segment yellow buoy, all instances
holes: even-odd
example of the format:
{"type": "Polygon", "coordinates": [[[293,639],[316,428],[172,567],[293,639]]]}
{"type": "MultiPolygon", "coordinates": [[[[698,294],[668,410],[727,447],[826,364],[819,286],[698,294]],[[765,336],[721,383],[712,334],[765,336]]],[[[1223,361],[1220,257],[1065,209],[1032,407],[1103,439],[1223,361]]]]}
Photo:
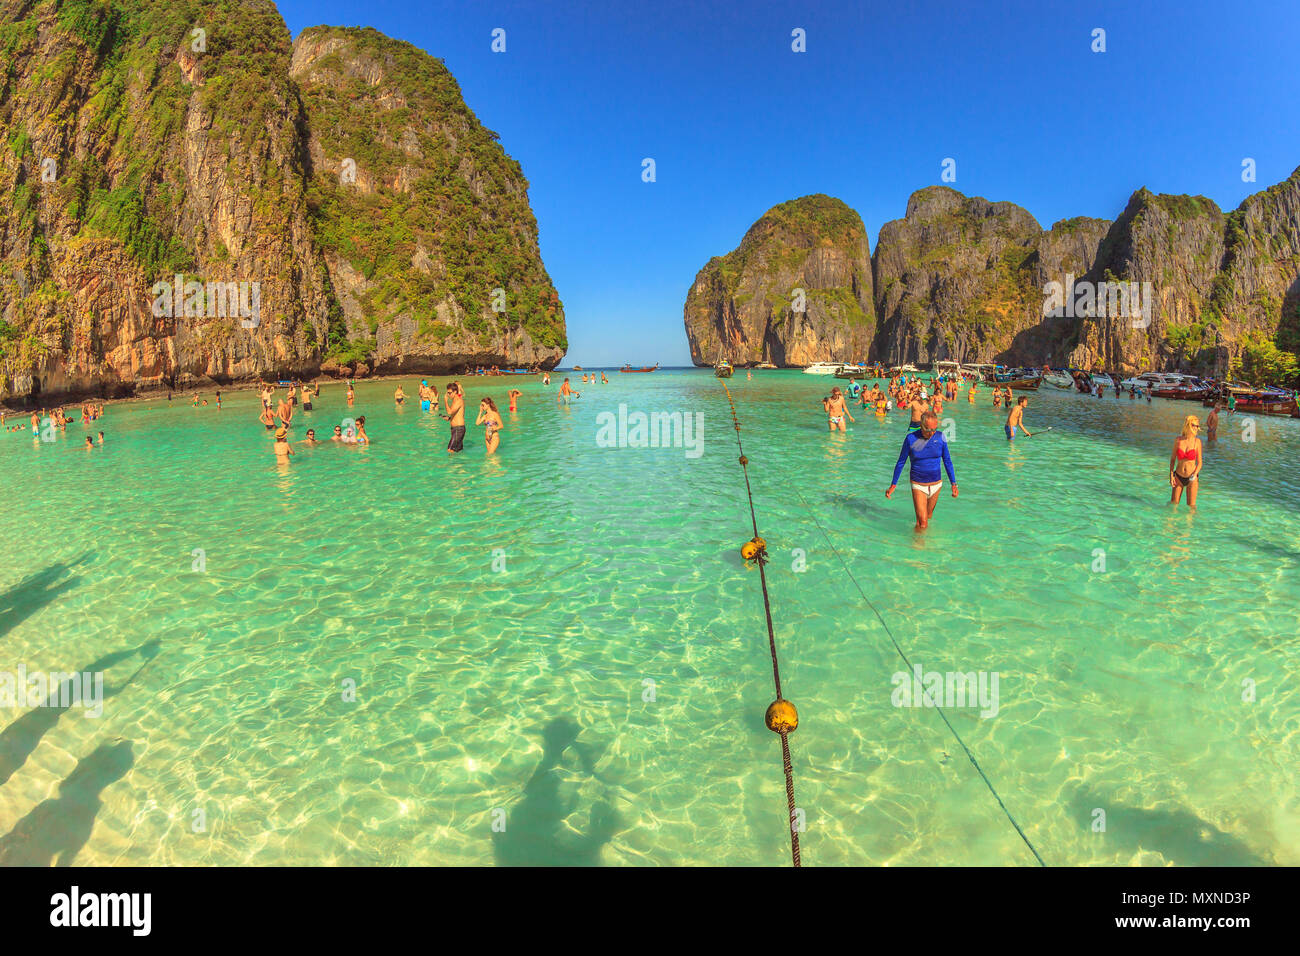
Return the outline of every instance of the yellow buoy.
{"type": "Polygon", "coordinates": [[[765,716],[765,723],[768,729],[777,733],[786,733],[793,732],[798,727],[798,715],[796,707],[789,700],[777,699],[767,709],[765,716]]]}
{"type": "Polygon", "coordinates": [[[753,560],[759,555],[759,548],[751,541],[742,545],[741,551],[742,557],[746,560],[753,560]]]}
{"type": "Polygon", "coordinates": [[[750,541],[761,551],[766,549],[766,540],[760,536],[756,536],[750,541]]]}
{"type": "Polygon", "coordinates": [[[748,462],[747,456],[741,455],[739,458],[739,462],[742,466],[746,466],[748,462]]]}

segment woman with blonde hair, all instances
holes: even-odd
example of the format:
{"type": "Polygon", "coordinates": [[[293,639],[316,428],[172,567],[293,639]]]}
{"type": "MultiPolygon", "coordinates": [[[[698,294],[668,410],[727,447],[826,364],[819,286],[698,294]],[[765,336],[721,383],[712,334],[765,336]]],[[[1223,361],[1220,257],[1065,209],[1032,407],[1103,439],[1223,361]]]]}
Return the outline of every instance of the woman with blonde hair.
{"type": "Polygon", "coordinates": [[[1170,460],[1170,472],[1169,479],[1172,491],[1170,504],[1177,505],[1186,489],[1188,507],[1195,510],[1197,494],[1197,477],[1203,466],[1202,443],[1198,435],[1200,427],[1199,419],[1194,415],[1188,415],[1185,420],[1180,435],[1175,441],[1170,460]]]}

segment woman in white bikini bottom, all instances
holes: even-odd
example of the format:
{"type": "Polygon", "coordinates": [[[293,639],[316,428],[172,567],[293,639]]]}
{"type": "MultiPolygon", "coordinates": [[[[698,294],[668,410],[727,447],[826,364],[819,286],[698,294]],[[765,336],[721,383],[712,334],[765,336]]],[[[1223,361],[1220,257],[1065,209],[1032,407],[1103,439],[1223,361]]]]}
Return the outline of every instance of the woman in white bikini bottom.
{"type": "Polygon", "coordinates": [[[914,492],[920,492],[926,495],[927,498],[932,498],[937,495],[942,486],[942,482],[936,482],[927,484],[912,482],[911,487],[914,492]]]}

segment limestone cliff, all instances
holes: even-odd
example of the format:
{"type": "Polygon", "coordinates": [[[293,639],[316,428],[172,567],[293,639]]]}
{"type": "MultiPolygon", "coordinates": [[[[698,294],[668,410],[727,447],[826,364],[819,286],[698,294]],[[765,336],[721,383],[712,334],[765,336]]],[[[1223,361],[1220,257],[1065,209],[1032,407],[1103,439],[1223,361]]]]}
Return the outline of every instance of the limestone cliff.
{"type": "MultiPolygon", "coordinates": [[[[889,364],[953,359],[964,363],[1069,364],[1131,373],[1152,369],[1175,369],[1300,385],[1300,172],[1251,197],[1227,215],[1205,197],[1162,195],[1139,188],[1115,222],[1080,217],[1061,221],[1046,231],[1021,206],[964,195],[945,186],[927,187],[911,195],[904,218],[882,225],[873,261],[875,332],[868,358],[889,364]],[[1135,293],[1127,309],[1115,309],[1117,288],[1135,293]],[[1058,285],[1069,307],[1053,308],[1051,285],[1058,285]]],[[[826,317],[811,333],[799,328],[770,348],[771,332],[750,304],[757,293],[776,298],[790,277],[764,283],[749,262],[779,260],[786,240],[756,226],[736,253],[711,261],[699,275],[686,304],[686,326],[696,363],[712,362],[716,347],[733,356],[764,355],[783,365],[860,358],[860,349],[838,345],[861,325],[842,316],[826,317]]]]}
{"type": "Polygon", "coordinates": [[[287,27],[270,0],[0,0],[0,397],[30,401],[76,393],[123,394],[145,386],[313,373],[328,359],[396,367],[468,362],[555,364],[564,352],[563,313],[540,261],[522,174],[466,109],[454,82],[434,59],[368,30],[365,44],[342,42],[325,66],[302,68],[322,31],[292,47],[287,27]],[[386,171],[357,161],[365,202],[384,216],[352,231],[353,196],[325,187],[334,142],[373,141],[378,159],[391,159],[390,149],[427,149],[427,131],[442,130],[455,145],[386,171]],[[256,288],[256,315],[214,307],[214,282],[256,288]],[[482,238],[498,271],[470,276],[457,271],[466,243],[482,238]],[[371,109],[364,119],[328,111],[341,92],[371,109]],[[505,312],[485,316],[483,284],[505,287],[505,312]],[[159,297],[158,284],[177,278],[198,294],[159,297]],[[408,100],[393,116],[376,109],[386,97],[404,92],[408,100]],[[375,283],[378,266],[393,282],[375,283]]]}
{"type": "Polygon", "coordinates": [[[819,361],[865,359],[874,333],[875,317],[869,244],[861,218],[842,201],[820,194],[785,202],[767,211],[746,233],[738,248],[726,255],[712,258],[697,275],[685,302],[685,323],[693,363],[707,366],[725,358],[740,366],[769,361],[779,365],[804,365],[819,361]]]}
{"type": "Polygon", "coordinates": [[[442,371],[469,364],[557,365],[566,347],[562,306],[540,259],[536,222],[527,202],[527,183],[521,170],[463,103],[457,83],[439,60],[370,29],[318,27],[306,30],[295,40],[291,74],[301,89],[308,116],[312,176],[307,199],[351,341],[374,342],[370,359],[381,372],[402,369],[442,371]]]}

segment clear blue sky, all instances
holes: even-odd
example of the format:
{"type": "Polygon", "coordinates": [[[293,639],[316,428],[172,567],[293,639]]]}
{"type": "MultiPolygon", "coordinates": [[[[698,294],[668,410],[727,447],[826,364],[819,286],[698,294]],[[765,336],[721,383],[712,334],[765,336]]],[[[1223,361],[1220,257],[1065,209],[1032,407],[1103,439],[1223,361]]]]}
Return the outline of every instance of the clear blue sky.
{"type": "Polygon", "coordinates": [[[1300,166],[1299,2],[1294,0],[1074,3],[1034,0],[969,5],[951,2],[700,3],[651,0],[632,2],[357,2],[287,0],[278,4],[293,34],[310,25],[372,26],[442,58],[459,81],[469,106],[525,169],[544,259],[566,308],[570,349],[564,365],[689,364],[681,307],[696,272],[711,256],[731,251],[754,220],[777,202],[819,191],[841,198],[862,215],[874,248],[881,223],[902,216],[911,191],[939,182],[943,158],[954,157],[961,192],[1021,204],[1045,226],[1076,214],[1113,219],[1136,188],[1207,195],[1226,210],[1300,166]],[[491,31],[506,29],[507,52],[491,53],[491,31]],[[806,30],[807,53],[791,52],[791,30],[806,30]],[[1245,156],[1257,161],[1257,183],[1240,179],[1245,156]],[[643,183],[641,162],[655,158],[658,182],[643,183]],[[1106,53],[1092,53],[1092,30],[1106,29],[1106,53]]]}

